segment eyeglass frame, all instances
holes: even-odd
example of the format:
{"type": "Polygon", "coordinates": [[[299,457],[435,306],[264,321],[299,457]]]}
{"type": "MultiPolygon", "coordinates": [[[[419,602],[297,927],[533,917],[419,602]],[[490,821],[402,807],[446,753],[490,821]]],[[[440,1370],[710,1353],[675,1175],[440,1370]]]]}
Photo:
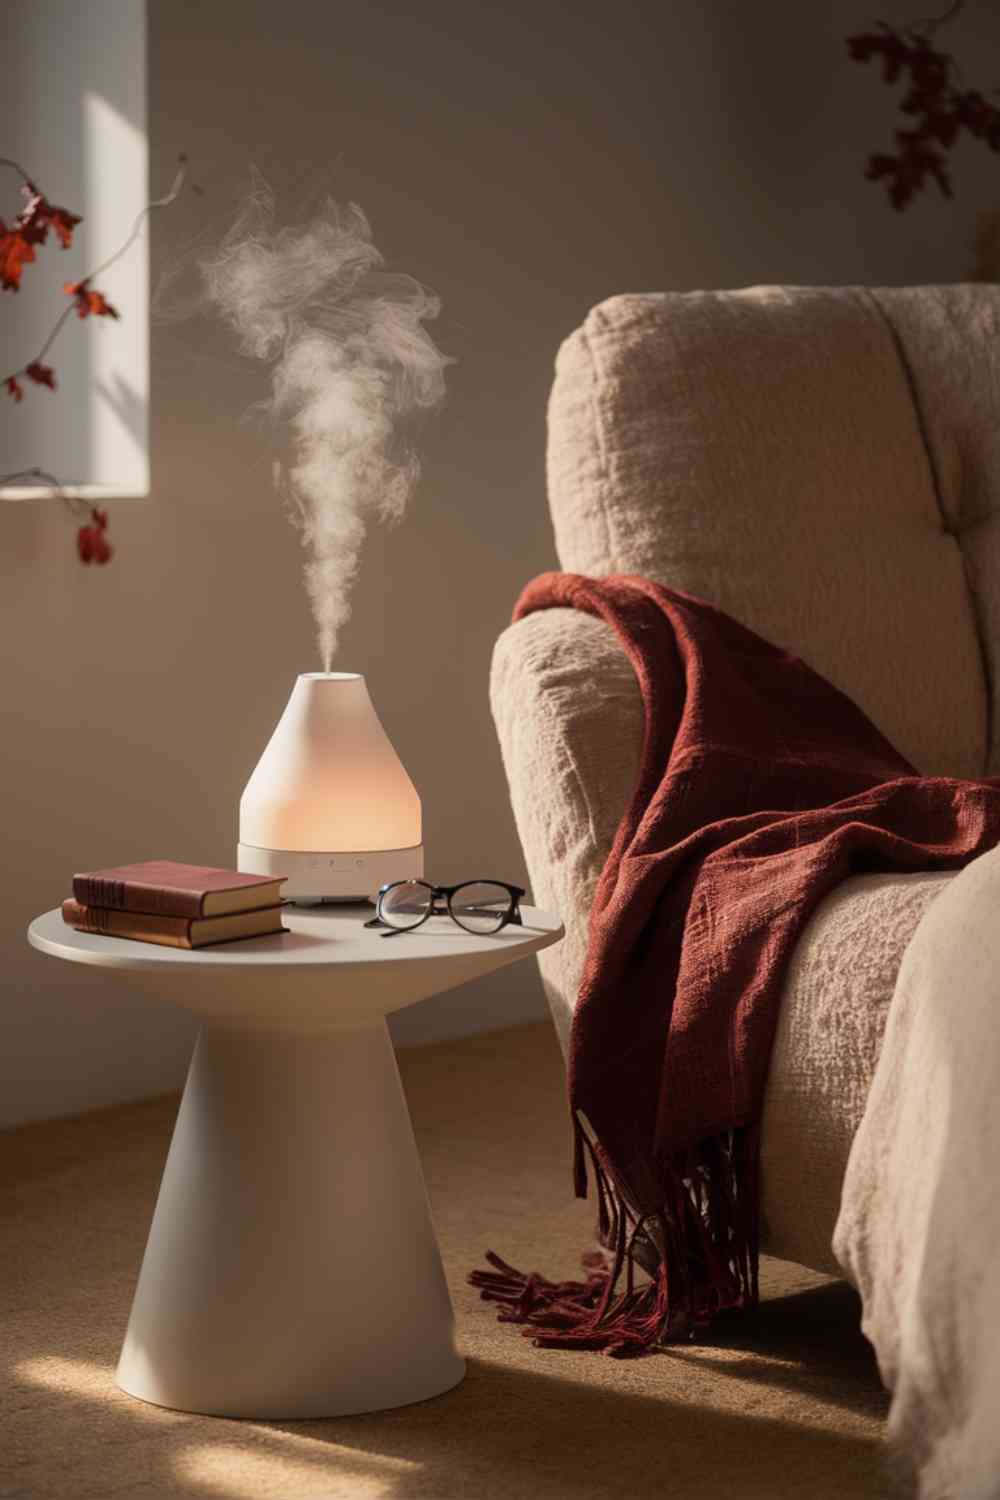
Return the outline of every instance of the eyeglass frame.
{"type": "Polygon", "coordinates": [[[435,886],[424,880],[409,878],[385,883],[376,894],[376,915],[364,923],[365,928],[384,927],[389,929],[379,935],[389,937],[415,931],[433,916],[447,915],[463,931],[475,936],[493,936],[508,925],[524,926],[520,910],[520,900],[527,894],[524,889],[503,881],[492,879],[469,879],[447,887],[435,886]],[[486,933],[476,933],[458,920],[451,908],[451,898],[464,887],[477,884],[496,886],[505,890],[509,897],[508,909],[497,927],[486,933]],[[399,927],[385,921],[381,915],[383,897],[391,890],[401,885],[420,885],[430,892],[429,910],[417,922],[405,927],[399,927]],[[443,907],[436,904],[442,898],[445,903],[443,907]]]}

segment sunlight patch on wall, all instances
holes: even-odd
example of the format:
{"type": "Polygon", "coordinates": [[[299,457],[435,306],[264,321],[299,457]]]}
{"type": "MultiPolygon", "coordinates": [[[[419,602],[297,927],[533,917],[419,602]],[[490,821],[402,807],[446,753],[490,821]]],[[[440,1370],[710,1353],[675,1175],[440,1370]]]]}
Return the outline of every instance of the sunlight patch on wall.
{"type": "MultiPolygon", "coordinates": [[[[25,270],[19,292],[4,294],[3,376],[38,356],[67,302],[64,283],[82,280],[120,247],[149,198],[146,129],[146,17],[144,0],[33,0],[31,5],[0,7],[0,55],[4,59],[5,107],[4,155],[15,159],[47,199],[83,217],[67,251],[49,238],[25,270]]],[[[55,391],[27,382],[22,401],[0,400],[0,474],[40,468],[88,499],[149,493],[147,424],[149,344],[148,225],[124,257],[93,283],[120,310],[121,318],[68,316],[43,360],[55,370],[55,391]]],[[[13,170],[0,172],[0,217],[12,221],[23,205],[20,180],[13,170]]]]}
{"type": "MultiPolygon", "coordinates": [[[[101,288],[123,315],[120,323],[93,319],[90,376],[93,388],[90,434],[90,463],[96,482],[125,488],[136,495],[149,492],[148,451],[149,328],[148,311],[148,231],[145,227],[139,241],[100,278],[101,288]]],[[[102,95],[89,91],[84,98],[85,171],[87,184],[87,210],[92,240],[101,258],[124,241],[134,217],[149,198],[146,131],[127,118],[102,95]]]]}

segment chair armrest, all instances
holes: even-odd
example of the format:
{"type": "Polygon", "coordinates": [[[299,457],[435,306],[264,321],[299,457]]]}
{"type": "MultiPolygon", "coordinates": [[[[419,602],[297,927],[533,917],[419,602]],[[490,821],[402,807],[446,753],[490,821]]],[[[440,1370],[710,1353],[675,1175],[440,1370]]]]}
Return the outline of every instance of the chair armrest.
{"type": "MultiPolygon", "coordinates": [[[[787,970],[764,1103],[761,1196],[763,1251],[836,1275],[839,1269],[830,1248],[847,1157],[867,1096],[902,954],[926,907],[954,876],[949,872],[886,873],[853,877],[831,892],[813,913],[787,970]]],[[[547,610],[527,617],[506,630],[495,645],[491,678],[491,700],[517,825],[536,901],[559,912],[567,931],[563,942],[538,955],[545,992],[565,1052],[585,959],[588,921],[596,884],[637,777],[645,717],[635,674],[609,625],[575,610],[547,610]]]]}
{"type": "Polygon", "coordinates": [[[538,956],[547,997],[564,1049],[578,991],[586,950],[587,924],[595,887],[637,776],[644,729],[644,711],[635,674],[610,626],[576,610],[550,609],[529,616],[509,627],[499,638],[493,654],[490,695],[514,812],[536,902],[559,913],[567,932],[562,943],[538,956]]]}

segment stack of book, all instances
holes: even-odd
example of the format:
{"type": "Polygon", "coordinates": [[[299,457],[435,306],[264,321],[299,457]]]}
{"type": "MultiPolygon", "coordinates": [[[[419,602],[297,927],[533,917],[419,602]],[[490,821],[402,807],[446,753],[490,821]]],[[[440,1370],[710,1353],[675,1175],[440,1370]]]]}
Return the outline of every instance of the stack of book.
{"type": "Polygon", "coordinates": [[[74,875],[73,896],[62,903],[63,920],[77,930],[173,947],[191,949],[241,938],[262,936],[282,931],[280,889],[285,877],[260,876],[223,869],[156,860],[74,875]]]}

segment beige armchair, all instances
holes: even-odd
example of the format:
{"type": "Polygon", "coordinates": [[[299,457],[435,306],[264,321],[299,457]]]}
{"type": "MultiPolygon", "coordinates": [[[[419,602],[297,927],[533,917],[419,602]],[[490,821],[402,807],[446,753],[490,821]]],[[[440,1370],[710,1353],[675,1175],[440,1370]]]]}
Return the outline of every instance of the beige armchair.
{"type": "MultiPolygon", "coordinates": [[[[560,350],[549,412],[549,500],[560,567],[585,574],[640,573],[704,597],[775,642],[794,650],[858,702],[890,740],[925,774],[980,775],[1000,772],[992,691],[1000,642],[1000,288],[957,286],[897,290],[764,288],[739,292],[621,296],[599,305],[560,350]]],[[[764,1250],[820,1270],[839,1272],[830,1247],[848,1152],[864,1109],[902,954],[927,906],[954,875],[864,875],[847,881],[823,903],[804,934],[788,974],[766,1098],[762,1153],[764,1250]]],[[[573,611],[532,614],[503,633],[495,650],[491,688],[493,709],[536,901],[562,913],[567,939],[539,959],[553,1018],[565,1046],[583,964],[589,903],[638,763],[643,713],[633,673],[608,626],[573,611]]]]}

